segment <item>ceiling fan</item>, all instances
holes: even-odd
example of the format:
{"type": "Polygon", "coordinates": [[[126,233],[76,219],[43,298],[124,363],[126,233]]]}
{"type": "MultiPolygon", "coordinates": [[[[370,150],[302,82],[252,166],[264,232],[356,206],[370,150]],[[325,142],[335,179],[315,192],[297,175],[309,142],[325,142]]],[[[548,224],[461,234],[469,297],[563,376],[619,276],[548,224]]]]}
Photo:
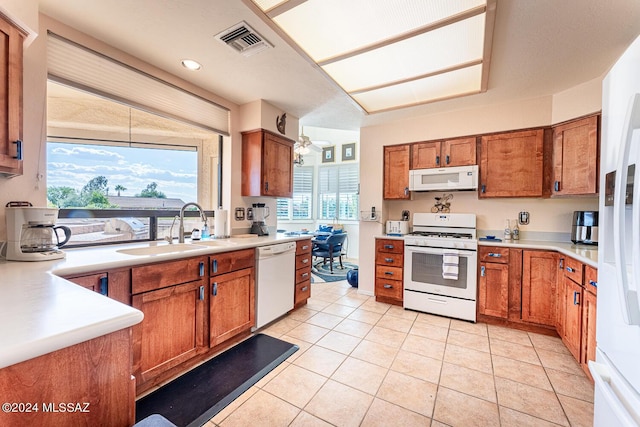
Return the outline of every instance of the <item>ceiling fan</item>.
{"type": "Polygon", "coordinates": [[[297,142],[294,145],[294,152],[300,155],[308,154],[312,150],[317,152],[321,152],[322,148],[313,143],[308,136],[304,135],[304,129],[303,126],[300,135],[297,142]]]}

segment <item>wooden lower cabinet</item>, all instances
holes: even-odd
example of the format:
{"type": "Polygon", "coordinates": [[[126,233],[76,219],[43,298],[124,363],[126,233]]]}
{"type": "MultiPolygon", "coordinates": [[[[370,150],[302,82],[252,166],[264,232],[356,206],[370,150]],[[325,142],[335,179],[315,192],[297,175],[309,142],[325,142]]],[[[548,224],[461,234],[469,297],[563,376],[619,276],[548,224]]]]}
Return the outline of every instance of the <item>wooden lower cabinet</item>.
{"type": "Polygon", "coordinates": [[[131,364],[131,330],[127,328],[0,369],[0,394],[2,402],[30,404],[38,404],[37,412],[0,412],[0,425],[7,427],[37,426],[46,427],[71,426],[105,426],[124,427],[133,425],[135,421],[135,384],[130,370],[131,364]],[[71,403],[76,411],[60,413],[58,403],[71,403]],[[41,406],[47,405],[48,412],[41,406]]]}
{"type": "Polygon", "coordinates": [[[210,279],[210,298],[209,311],[210,321],[209,346],[213,347],[254,326],[255,322],[255,268],[246,268],[233,272],[219,275],[210,279]]]}
{"type": "Polygon", "coordinates": [[[561,298],[564,306],[563,317],[562,339],[565,344],[576,360],[580,361],[581,353],[582,311],[582,287],[565,276],[563,279],[564,284],[563,289],[564,293],[561,298]]]}
{"type": "Polygon", "coordinates": [[[509,265],[496,263],[481,263],[480,268],[480,279],[478,285],[478,312],[484,315],[506,319],[508,316],[508,300],[509,278],[509,265]]]}
{"type": "Polygon", "coordinates": [[[588,366],[588,361],[591,360],[595,361],[596,349],[596,324],[597,302],[597,296],[591,292],[585,291],[583,293],[582,320],[582,335],[581,339],[582,347],[580,363],[587,376],[591,377],[591,376],[588,366]]]}
{"type": "Polygon", "coordinates": [[[550,326],[555,326],[556,322],[557,280],[558,274],[558,252],[551,251],[523,250],[523,257],[522,302],[522,320],[526,322],[535,323],[550,326]]]}
{"type": "Polygon", "coordinates": [[[137,380],[138,391],[142,385],[150,383],[160,375],[207,350],[206,341],[206,309],[207,299],[206,256],[137,267],[132,267],[132,306],[143,312],[144,320],[133,327],[133,373],[137,380]],[[162,287],[154,289],[153,285],[162,287]]]}
{"type": "Polygon", "coordinates": [[[112,270],[102,272],[79,275],[80,276],[65,276],[66,279],[81,286],[96,292],[100,293],[127,305],[131,305],[131,270],[127,267],[126,269],[112,270]]]}
{"type": "Polygon", "coordinates": [[[402,240],[390,239],[376,239],[375,291],[376,301],[388,303],[401,306],[403,303],[403,276],[404,246],[402,240]]]}
{"type": "Polygon", "coordinates": [[[306,240],[301,240],[296,242],[296,253],[295,276],[294,307],[299,307],[306,304],[309,297],[311,297],[311,276],[312,258],[311,254],[312,248],[312,244],[310,239],[306,240]]]}

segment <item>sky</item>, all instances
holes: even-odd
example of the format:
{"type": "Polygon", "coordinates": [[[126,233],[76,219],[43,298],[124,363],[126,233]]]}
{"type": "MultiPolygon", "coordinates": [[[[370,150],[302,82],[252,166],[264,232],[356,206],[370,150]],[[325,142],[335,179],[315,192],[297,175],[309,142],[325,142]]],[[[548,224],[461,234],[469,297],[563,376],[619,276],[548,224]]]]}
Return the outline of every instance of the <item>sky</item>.
{"type": "Polygon", "coordinates": [[[116,185],[122,185],[127,189],[121,192],[120,196],[136,196],[152,182],[157,182],[157,190],[162,192],[169,198],[179,198],[183,200],[197,200],[197,151],[166,150],[113,146],[72,144],[47,142],[47,186],[66,186],[81,190],[84,185],[94,177],[105,176],[108,181],[109,195],[117,195],[115,189],[116,185]]]}

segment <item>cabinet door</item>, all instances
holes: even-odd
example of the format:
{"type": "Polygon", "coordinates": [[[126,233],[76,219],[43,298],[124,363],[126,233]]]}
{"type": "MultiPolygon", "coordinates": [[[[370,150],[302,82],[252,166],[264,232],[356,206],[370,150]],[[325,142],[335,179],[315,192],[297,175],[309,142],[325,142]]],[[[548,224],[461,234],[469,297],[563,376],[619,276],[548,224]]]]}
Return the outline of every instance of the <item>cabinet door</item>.
{"type": "Polygon", "coordinates": [[[543,193],[543,156],[544,134],[543,130],[516,132],[486,136],[481,137],[481,153],[479,198],[499,197],[541,197],[543,193]]]}
{"type": "Polygon", "coordinates": [[[596,323],[597,301],[597,296],[590,292],[584,291],[583,294],[584,296],[582,312],[582,347],[581,364],[586,373],[590,376],[588,365],[589,360],[595,360],[596,346],[596,323]]]}
{"type": "Polygon", "coordinates": [[[250,328],[255,325],[255,300],[254,291],[255,287],[254,268],[249,268],[221,275],[210,279],[210,303],[209,307],[210,313],[210,348],[215,346],[250,328]]]}
{"type": "Polygon", "coordinates": [[[132,296],[132,305],[144,313],[144,320],[133,327],[133,355],[134,375],[138,381],[138,385],[193,357],[204,348],[205,339],[204,328],[206,281],[202,280],[194,282],[173,286],[132,296]]]}
{"type": "Polygon", "coordinates": [[[598,188],[598,116],[594,116],[553,127],[553,161],[554,173],[552,195],[574,195],[597,194],[598,188]]]}
{"type": "Polygon", "coordinates": [[[100,293],[120,302],[127,305],[131,305],[131,292],[130,269],[121,269],[112,271],[96,273],[81,276],[69,277],[64,277],[68,280],[72,282],[96,292],[100,293]]]}
{"type": "Polygon", "coordinates": [[[565,276],[563,280],[565,285],[564,290],[565,293],[563,299],[565,307],[564,314],[563,337],[563,341],[578,362],[581,356],[580,348],[581,344],[582,303],[582,287],[565,276]]]}
{"type": "Polygon", "coordinates": [[[106,272],[102,273],[98,273],[87,275],[67,278],[67,280],[93,291],[99,293],[103,295],[108,295],[108,276],[106,272]]]}
{"type": "Polygon", "coordinates": [[[558,268],[558,256],[556,252],[540,251],[534,251],[524,250],[523,255],[522,307],[522,320],[528,322],[536,323],[551,326],[555,326],[556,322],[557,278],[558,268]]]}
{"type": "Polygon", "coordinates": [[[479,300],[478,303],[478,312],[484,315],[502,318],[508,318],[508,299],[509,277],[509,266],[506,264],[490,263],[480,263],[480,277],[478,285],[479,300]]]}
{"type": "Polygon", "coordinates": [[[411,165],[410,169],[415,169],[436,168],[442,166],[441,157],[441,141],[432,141],[430,142],[421,142],[412,144],[411,149],[411,165]]]}
{"type": "Polygon", "coordinates": [[[263,151],[263,195],[267,196],[288,198],[292,197],[293,189],[293,142],[267,133],[265,135],[263,151]]]}
{"type": "Polygon", "coordinates": [[[24,35],[15,27],[5,20],[0,13],[0,97],[2,101],[0,107],[0,174],[15,175],[23,175],[23,162],[18,155],[19,143],[15,141],[22,141],[22,115],[23,107],[22,103],[23,81],[23,47],[24,35]]]}
{"type": "Polygon", "coordinates": [[[465,138],[443,141],[442,144],[442,153],[444,166],[460,166],[473,165],[477,164],[476,153],[476,140],[475,136],[470,138],[465,138]]]}
{"type": "Polygon", "coordinates": [[[406,144],[405,145],[387,146],[384,147],[384,174],[383,199],[410,199],[409,184],[409,159],[410,145],[406,144]]]}

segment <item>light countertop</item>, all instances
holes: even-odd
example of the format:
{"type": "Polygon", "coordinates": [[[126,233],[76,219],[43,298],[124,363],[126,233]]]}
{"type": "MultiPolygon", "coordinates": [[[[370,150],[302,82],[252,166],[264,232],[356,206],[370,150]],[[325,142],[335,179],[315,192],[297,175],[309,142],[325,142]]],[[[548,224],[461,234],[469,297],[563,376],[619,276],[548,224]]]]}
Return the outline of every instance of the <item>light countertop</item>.
{"type": "Polygon", "coordinates": [[[88,248],[65,249],[66,259],[40,262],[0,261],[0,368],[14,364],[132,326],[142,321],[143,312],[72,283],[60,277],[97,271],[202,255],[306,239],[312,236],[287,236],[276,234],[262,237],[220,239],[212,246],[203,245],[195,250],[170,252],[154,255],[133,255],[117,251],[141,248],[169,246],[166,242],[149,242],[112,245],[88,248]]]}

